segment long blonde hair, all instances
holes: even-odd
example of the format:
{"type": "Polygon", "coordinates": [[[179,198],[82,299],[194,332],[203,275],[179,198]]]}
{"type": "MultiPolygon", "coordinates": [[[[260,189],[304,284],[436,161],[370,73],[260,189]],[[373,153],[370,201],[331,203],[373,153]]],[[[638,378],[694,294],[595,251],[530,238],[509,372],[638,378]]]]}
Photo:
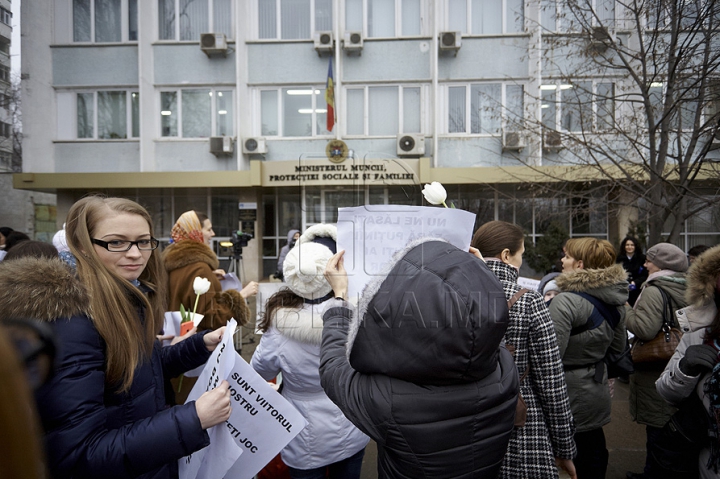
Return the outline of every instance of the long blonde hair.
{"type": "Polygon", "coordinates": [[[90,318],[106,344],[106,384],[120,387],[120,391],[127,391],[131,386],[136,368],[140,362],[151,356],[154,342],[162,327],[163,322],[166,280],[159,256],[153,251],[139,280],[150,292],[146,295],[131,283],[104,266],[96,252],[91,240],[98,223],[110,213],[140,215],[148,224],[152,236],[153,226],[151,217],[142,206],[128,199],[97,196],[88,196],[78,201],[71,207],[66,224],[67,241],[72,254],[76,256],[78,276],[87,289],[90,297],[90,318]],[[144,323],[139,316],[141,308],[144,312],[144,323]]]}

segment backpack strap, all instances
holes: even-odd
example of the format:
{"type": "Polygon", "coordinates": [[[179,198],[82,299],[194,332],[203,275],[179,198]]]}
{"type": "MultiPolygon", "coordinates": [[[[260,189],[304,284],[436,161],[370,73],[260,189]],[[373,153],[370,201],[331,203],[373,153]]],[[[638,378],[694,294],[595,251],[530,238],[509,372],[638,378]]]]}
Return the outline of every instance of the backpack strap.
{"type": "Polygon", "coordinates": [[[585,324],[571,329],[570,336],[576,335],[588,330],[594,329],[600,326],[603,321],[607,321],[614,330],[621,320],[621,314],[617,308],[609,305],[595,297],[587,293],[581,292],[570,291],[570,293],[581,296],[593,305],[593,312],[585,324]]]}
{"type": "Polygon", "coordinates": [[[516,292],[507,302],[508,310],[512,308],[513,306],[517,301],[521,297],[527,292],[531,291],[530,290],[526,288],[522,288],[516,292]]]}

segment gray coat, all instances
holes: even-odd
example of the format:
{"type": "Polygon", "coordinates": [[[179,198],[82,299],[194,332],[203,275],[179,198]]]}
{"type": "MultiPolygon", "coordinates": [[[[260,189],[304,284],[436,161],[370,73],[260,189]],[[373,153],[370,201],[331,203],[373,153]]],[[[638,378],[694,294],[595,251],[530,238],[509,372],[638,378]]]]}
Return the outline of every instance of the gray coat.
{"type": "Polygon", "coordinates": [[[330,398],[356,426],[376,441],[378,448],[378,477],[383,478],[496,478],[513,428],[519,378],[510,353],[500,345],[508,324],[507,307],[502,286],[481,260],[444,242],[435,240],[414,244],[398,255],[387,276],[380,277],[366,288],[357,311],[350,303],[335,299],[328,301],[323,317],[324,323],[320,363],[321,384],[330,398]]]}
{"type": "MultiPolygon", "coordinates": [[[[681,273],[676,273],[672,275],[656,277],[644,283],[642,292],[633,309],[627,306],[626,317],[627,329],[631,332],[640,340],[646,341],[654,338],[663,326],[663,298],[658,288],[662,288],[671,300],[673,311],[686,305],[684,297],[686,286],[685,275],[681,273]]],[[[631,417],[638,423],[660,428],[667,422],[676,409],[668,404],[656,391],[655,384],[666,363],[655,364],[639,363],[635,365],[635,373],[630,378],[630,392],[629,403],[631,417]]]]}
{"type": "Polygon", "coordinates": [[[562,292],[551,301],[549,310],[553,321],[564,366],[569,398],[577,432],[585,432],[597,429],[610,422],[611,400],[605,371],[601,384],[595,381],[596,364],[602,361],[609,349],[620,354],[624,349],[626,342],[624,307],[628,297],[627,274],[619,263],[603,269],[582,269],[562,274],[555,280],[562,292]],[[593,306],[589,301],[569,291],[585,292],[601,300],[607,304],[616,306],[621,314],[621,319],[614,330],[606,320],[599,327],[574,335],[570,334],[572,329],[584,325],[593,312],[593,306]]]}

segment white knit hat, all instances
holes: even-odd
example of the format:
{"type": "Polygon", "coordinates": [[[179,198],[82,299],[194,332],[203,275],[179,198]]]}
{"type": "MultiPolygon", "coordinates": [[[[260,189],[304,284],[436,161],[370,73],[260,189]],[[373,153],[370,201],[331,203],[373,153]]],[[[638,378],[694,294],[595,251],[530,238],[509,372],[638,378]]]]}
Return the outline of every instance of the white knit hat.
{"type": "Polygon", "coordinates": [[[331,250],[337,239],[337,229],[335,225],[317,224],[307,229],[298,240],[294,248],[289,251],[285,259],[283,266],[284,279],[290,289],[298,295],[308,299],[318,299],[331,292],[332,288],[325,278],[324,273],[326,265],[335,252],[331,250]]]}
{"type": "Polygon", "coordinates": [[[58,251],[59,252],[70,251],[67,244],[65,228],[65,224],[63,224],[63,229],[56,232],[53,238],[52,242],[58,251]]]}

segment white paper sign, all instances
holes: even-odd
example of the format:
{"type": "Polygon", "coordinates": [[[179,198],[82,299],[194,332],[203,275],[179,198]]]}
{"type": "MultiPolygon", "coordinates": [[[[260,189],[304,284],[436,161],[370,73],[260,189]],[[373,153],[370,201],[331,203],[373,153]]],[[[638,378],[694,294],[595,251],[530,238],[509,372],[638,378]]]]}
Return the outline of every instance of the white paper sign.
{"type": "Polygon", "coordinates": [[[345,249],[344,264],[348,273],[349,289],[348,293],[351,298],[357,298],[367,283],[375,276],[382,273],[384,268],[392,258],[393,254],[414,240],[423,237],[438,237],[467,252],[472,238],[475,214],[460,209],[395,205],[374,205],[348,208],[339,208],[338,213],[338,250],[345,249]]]}
{"type": "Polygon", "coordinates": [[[220,281],[222,291],[226,291],[232,289],[239,291],[242,290],[242,284],[235,273],[226,273],[220,281]]]}
{"type": "Polygon", "coordinates": [[[533,291],[537,291],[537,289],[540,283],[540,281],[535,279],[524,277],[518,277],[518,281],[517,282],[519,286],[529,289],[533,291]]]}
{"type": "Polygon", "coordinates": [[[232,319],[228,323],[223,339],[211,356],[206,366],[188,397],[188,401],[196,400],[205,392],[212,389],[225,379],[229,381],[232,406],[231,417],[225,422],[208,430],[211,442],[209,446],[179,461],[180,479],[220,479],[227,476],[236,479],[250,479],[284,448],[306,425],[304,417],[251,368],[233,348],[232,337],[237,327],[236,321],[232,319]]]}

